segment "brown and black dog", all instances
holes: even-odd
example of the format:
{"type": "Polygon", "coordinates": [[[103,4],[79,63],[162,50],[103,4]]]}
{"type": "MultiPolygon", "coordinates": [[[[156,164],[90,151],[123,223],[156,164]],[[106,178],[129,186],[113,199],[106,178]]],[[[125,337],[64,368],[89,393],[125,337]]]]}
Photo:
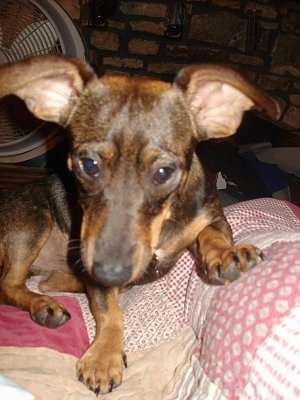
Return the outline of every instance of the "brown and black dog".
{"type": "Polygon", "coordinates": [[[133,284],[144,275],[155,255],[157,275],[166,273],[185,249],[194,245],[206,268],[207,278],[212,283],[221,284],[232,281],[262,260],[261,250],[247,244],[234,245],[230,228],[226,220],[216,194],[194,152],[196,143],[202,140],[225,137],[235,133],[246,110],[256,107],[275,119],[279,112],[275,101],[253,86],[236,71],[224,66],[206,64],[189,66],[182,69],[172,84],[156,80],[118,76],[97,77],[85,62],[61,56],[41,56],[10,64],[0,65],[0,97],[12,94],[21,98],[36,117],[68,127],[70,134],[68,166],[75,175],[79,206],[72,202],[71,194],[56,175],[31,184],[3,196],[0,205],[0,301],[28,311],[32,319],[42,325],[53,328],[65,323],[71,315],[52,297],[31,292],[26,287],[25,282],[32,265],[39,267],[47,265],[59,270],[40,283],[41,290],[80,290],[83,282],[96,323],[96,337],[77,364],[77,377],[96,394],[108,392],[121,383],[123,369],[126,359],[123,348],[123,318],[118,303],[118,294],[121,287],[133,284]],[[74,262],[84,265],[83,277],[67,274],[61,265],[63,259],[67,266],[69,250],[80,248],[80,257],[74,262]],[[70,239],[74,218],[80,217],[80,240],[70,239]]]}

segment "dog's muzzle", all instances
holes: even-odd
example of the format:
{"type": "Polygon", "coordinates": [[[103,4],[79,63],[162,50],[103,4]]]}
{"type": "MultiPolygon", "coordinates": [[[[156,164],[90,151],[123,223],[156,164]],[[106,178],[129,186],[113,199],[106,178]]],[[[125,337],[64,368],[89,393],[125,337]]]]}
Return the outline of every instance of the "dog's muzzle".
{"type": "Polygon", "coordinates": [[[121,286],[129,281],[131,277],[131,273],[132,269],[130,266],[123,265],[120,263],[108,264],[94,263],[93,267],[93,271],[92,273],[94,280],[105,286],[109,287],[114,286],[121,286]]]}

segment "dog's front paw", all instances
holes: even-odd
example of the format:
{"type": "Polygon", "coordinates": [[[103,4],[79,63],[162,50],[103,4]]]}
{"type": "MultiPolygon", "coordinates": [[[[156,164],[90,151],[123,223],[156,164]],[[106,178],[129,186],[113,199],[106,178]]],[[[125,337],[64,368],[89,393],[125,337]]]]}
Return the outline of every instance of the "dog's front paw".
{"type": "Polygon", "coordinates": [[[264,258],[262,251],[254,246],[246,244],[239,244],[223,249],[219,249],[208,254],[205,262],[206,274],[210,283],[217,285],[222,285],[233,281],[262,261],[264,258]]]}
{"type": "Polygon", "coordinates": [[[48,296],[42,295],[36,298],[31,302],[30,313],[32,320],[40,325],[45,326],[49,328],[54,328],[58,327],[62,325],[71,318],[70,313],[58,302],[54,299],[48,296]]]}
{"type": "Polygon", "coordinates": [[[123,368],[127,366],[125,353],[121,351],[109,352],[104,346],[95,348],[92,344],[76,364],[77,375],[78,379],[97,395],[100,393],[103,394],[110,392],[122,383],[123,368]]]}

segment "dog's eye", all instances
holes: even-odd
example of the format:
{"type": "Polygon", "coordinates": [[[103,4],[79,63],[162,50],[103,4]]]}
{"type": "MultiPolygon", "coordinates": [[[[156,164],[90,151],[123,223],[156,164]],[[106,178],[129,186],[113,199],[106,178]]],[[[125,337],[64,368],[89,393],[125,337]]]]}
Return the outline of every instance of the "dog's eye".
{"type": "Polygon", "coordinates": [[[152,179],[153,184],[157,185],[161,185],[165,183],[170,179],[174,172],[174,169],[170,167],[162,167],[158,169],[153,176],[152,179]]]}
{"type": "Polygon", "coordinates": [[[97,161],[89,158],[81,158],[79,162],[81,170],[88,176],[94,178],[98,177],[99,175],[99,166],[97,161]]]}

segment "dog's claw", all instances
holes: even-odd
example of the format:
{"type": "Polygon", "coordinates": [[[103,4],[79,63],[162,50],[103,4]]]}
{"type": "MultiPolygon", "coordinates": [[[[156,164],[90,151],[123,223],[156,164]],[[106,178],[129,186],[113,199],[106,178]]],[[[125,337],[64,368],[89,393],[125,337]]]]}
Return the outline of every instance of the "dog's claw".
{"type": "Polygon", "coordinates": [[[50,328],[55,328],[62,325],[70,319],[71,317],[70,313],[59,304],[55,299],[45,296],[41,296],[32,306],[31,312],[30,312],[32,320],[40,325],[50,328]]]}
{"type": "Polygon", "coordinates": [[[112,380],[110,380],[109,387],[109,392],[113,392],[112,391],[114,387],[114,381],[112,380]]]}
{"type": "Polygon", "coordinates": [[[227,280],[227,281],[231,282],[237,279],[240,275],[241,274],[237,267],[238,263],[239,262],[235,262],[235,263],[230,264],[227,269],[226,269],[222,275],[222,278],[227,280]]]}
{"type": "Polygon", "coordinates": [[[92,351],[87,350],[87,351],[77,363],[76,367],[78,380],[85,384],[89,390],[93,391],[97,395],[112,392],[114,388],[118,387],[122,381],[123,362],[126,357],[122,351],[109,354],[101,348],[96,348],[92,351]]]}
{"type": "Polygon", "coordinates": [[[123,363],[125,368],[127,368],[128,364],[127,366],[127,357],[125,354],[123,357],[123,363]]]}
{"type": "Polygon", "coordinates": [[[210,262],[206,261],[205,266],[208,278],[210,283],[216,285],[222,285],[233,281],[239,278],[244,273],[251,269],[260,262],[264,260],[264,256],[261,250],[251,245],[243,244],[239,244],[225,250],[223,248],[210,262]]]}

